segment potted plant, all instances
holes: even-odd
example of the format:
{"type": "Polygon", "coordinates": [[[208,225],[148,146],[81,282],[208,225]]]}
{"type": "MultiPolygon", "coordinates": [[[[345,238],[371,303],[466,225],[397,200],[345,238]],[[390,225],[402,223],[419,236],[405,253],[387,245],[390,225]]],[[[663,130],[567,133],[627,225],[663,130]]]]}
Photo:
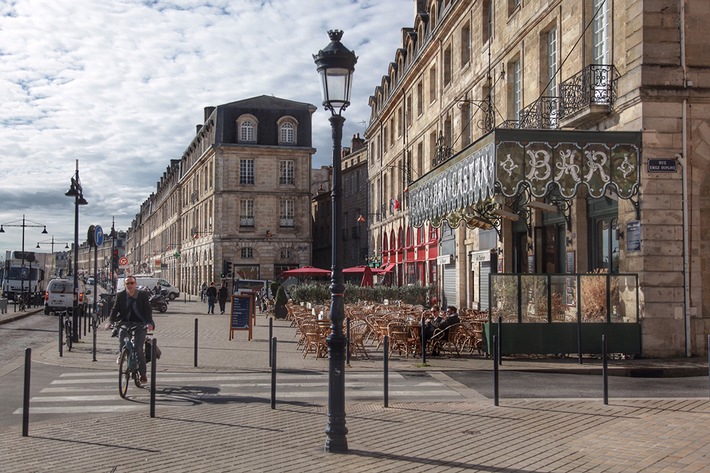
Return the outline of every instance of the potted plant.
{"type": "Polygon", "coordinates": [[[288,298],[285,291],[284,287],[282,285],[278,288],[275,299],[274,314],[275,318],[280,319],[286,319],[288,314],[286,306],[288,302],[288,298]]]}

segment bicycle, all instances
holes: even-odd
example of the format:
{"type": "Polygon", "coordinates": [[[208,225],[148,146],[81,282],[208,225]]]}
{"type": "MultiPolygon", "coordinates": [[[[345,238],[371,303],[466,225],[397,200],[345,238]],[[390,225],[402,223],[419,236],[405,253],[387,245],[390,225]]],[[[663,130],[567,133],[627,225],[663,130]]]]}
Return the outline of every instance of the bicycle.
{"type": "Polygon", "coordinates": [[[135,333],[138,328],[145,328],[138,326],[123,326],[127,333],[124,337],[123,342],[123,346],[120,357],[119,366],[119,393],[122,398],[126,397],[129,382],[132,377],[136,386],[140,388],[142,385],[140,380],[139,363],[137,349],[135,343],[135,333]]]}

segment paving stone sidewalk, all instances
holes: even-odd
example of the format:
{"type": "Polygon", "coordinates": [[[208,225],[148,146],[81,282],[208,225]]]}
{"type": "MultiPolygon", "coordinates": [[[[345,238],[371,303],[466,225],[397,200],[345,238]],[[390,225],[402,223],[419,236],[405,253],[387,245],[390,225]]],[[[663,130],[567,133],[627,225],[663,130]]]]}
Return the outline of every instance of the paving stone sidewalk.
{"type": "MultiPolygon", "coordinates": [[[[157,406],[155,419],[150,417],[147,403],[145,411],[31,422],[28,438],[17,429],[0,430],[0,471],[25,472],[116,472],[347,471],[377,472],[422,471],[539,472],[710,472],[710,401],[694,399],[612,399],[607,406],[599,400],[502,400],[497,408],[490,399],[472,399],[443,403],[390,403],[390,407],[364,402],[347,404],[348,454],[323,453],[328,412],[325,406],[308,402],[280,402],[271,410],[269,400],[237,396],[218,403],[176,407],[157,406]]],[[[198,318],[198,371],[268,371],[268,321],[260,315],[252,341],[246,341],[246,332],[238,332],[236,340],[228,341],[228,317],[202,315],[200,303],[172,304],[170,313],[156,316],[156,336],[163,351],[158,372],[193,369],[194,319],[198,318]]],[[[56,344],[50,344],[32,355],[36,362],[82,369],[104,369],[115,364],[116,339],[101,331],[97,333],[97,362],[91,361],[91,335],[86,335],[73,351],[59,358],[56,344]]],[[[289,322],[276,321],[273,334],[279,339],[279,370],[328,370],[327,360],[300,356],[289,322]]],[[[396,357],[391,360],[390,369],[491,369],[491,361],[481,357],[441,357],[429,359],[430,367],[420,366],[422,361],[396,357]]],[[[563,369],[577,364],[559,360],[505,361],[503,369],[563,369]]],[[[351,370],[381,370],[381,349],[370,360],[353,359],[351,370]]],[[[690,360],[687,367],[702,368],[702,360],[690,360]]],[[[665,359],[654,366],[672,365],[665,359]]]]}

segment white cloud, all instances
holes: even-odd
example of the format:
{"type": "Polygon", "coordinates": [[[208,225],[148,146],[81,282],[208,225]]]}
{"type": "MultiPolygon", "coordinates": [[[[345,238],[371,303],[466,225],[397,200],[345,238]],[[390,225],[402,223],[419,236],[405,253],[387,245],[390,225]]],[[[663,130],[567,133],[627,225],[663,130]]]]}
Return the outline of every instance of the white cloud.
{"type": "MultiPolygon", "coordinates": [[[[179,159],[203,119],[203,108],[265,94],[313,104],[320,108],[313,117],[313,143],[318,150],[313,167],[329,164],[332,149],[328,114],[321,109],[319,83],[311,55],[328,44],[327,29],[344,29],[343,43],[358,55],[351,105],[345,113],[344,147],[353,134],[364,132],[370,113],[368,101],[401,44],[401,28],[413,25],[413,1],[409,0],[12,0],[0,4],[0,137],[3,153],[0,163],[0,223],[15,222],[23,217],[44,224],[57,240],[73,241],[73,201],[64,195],[79,158],[81,180],[89,205],[81,208],[80,237],[83,241],[88,224],[99,224],[108,229],[115,215],[117,228],[126,229],[172,159],[179,159]]],[[[20,248],[21,228],[9,228],[0,237],[0,251],[20,248]]],[[[25,249],[45,239],[38,228],[26,228],[25,249]]]]}

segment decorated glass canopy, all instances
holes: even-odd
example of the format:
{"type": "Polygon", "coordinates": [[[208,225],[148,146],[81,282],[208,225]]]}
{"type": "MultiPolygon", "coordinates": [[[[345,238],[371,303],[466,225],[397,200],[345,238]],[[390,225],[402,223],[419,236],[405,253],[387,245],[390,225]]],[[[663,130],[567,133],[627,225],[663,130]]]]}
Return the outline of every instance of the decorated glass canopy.
{"type": "Polygon", "coordinates": [[[496,196],[517,200],[522,194],[538,198],[554,197],[557,202],[571,200],[583,187],[592,198],[603,197],[608,190],[612,190],[622,199],[630,199],[637,208],[636,197],[640,180],[641,144],[641,132],[619,132],[495,129],[456,155],[445,161],[409,186],[409,223],[418,228],[428,221],[436,227],[445,221],[454,228],[463,223],[470,227],[490,228],[495,226],[495,215],[505,214],[496,196]]]}

